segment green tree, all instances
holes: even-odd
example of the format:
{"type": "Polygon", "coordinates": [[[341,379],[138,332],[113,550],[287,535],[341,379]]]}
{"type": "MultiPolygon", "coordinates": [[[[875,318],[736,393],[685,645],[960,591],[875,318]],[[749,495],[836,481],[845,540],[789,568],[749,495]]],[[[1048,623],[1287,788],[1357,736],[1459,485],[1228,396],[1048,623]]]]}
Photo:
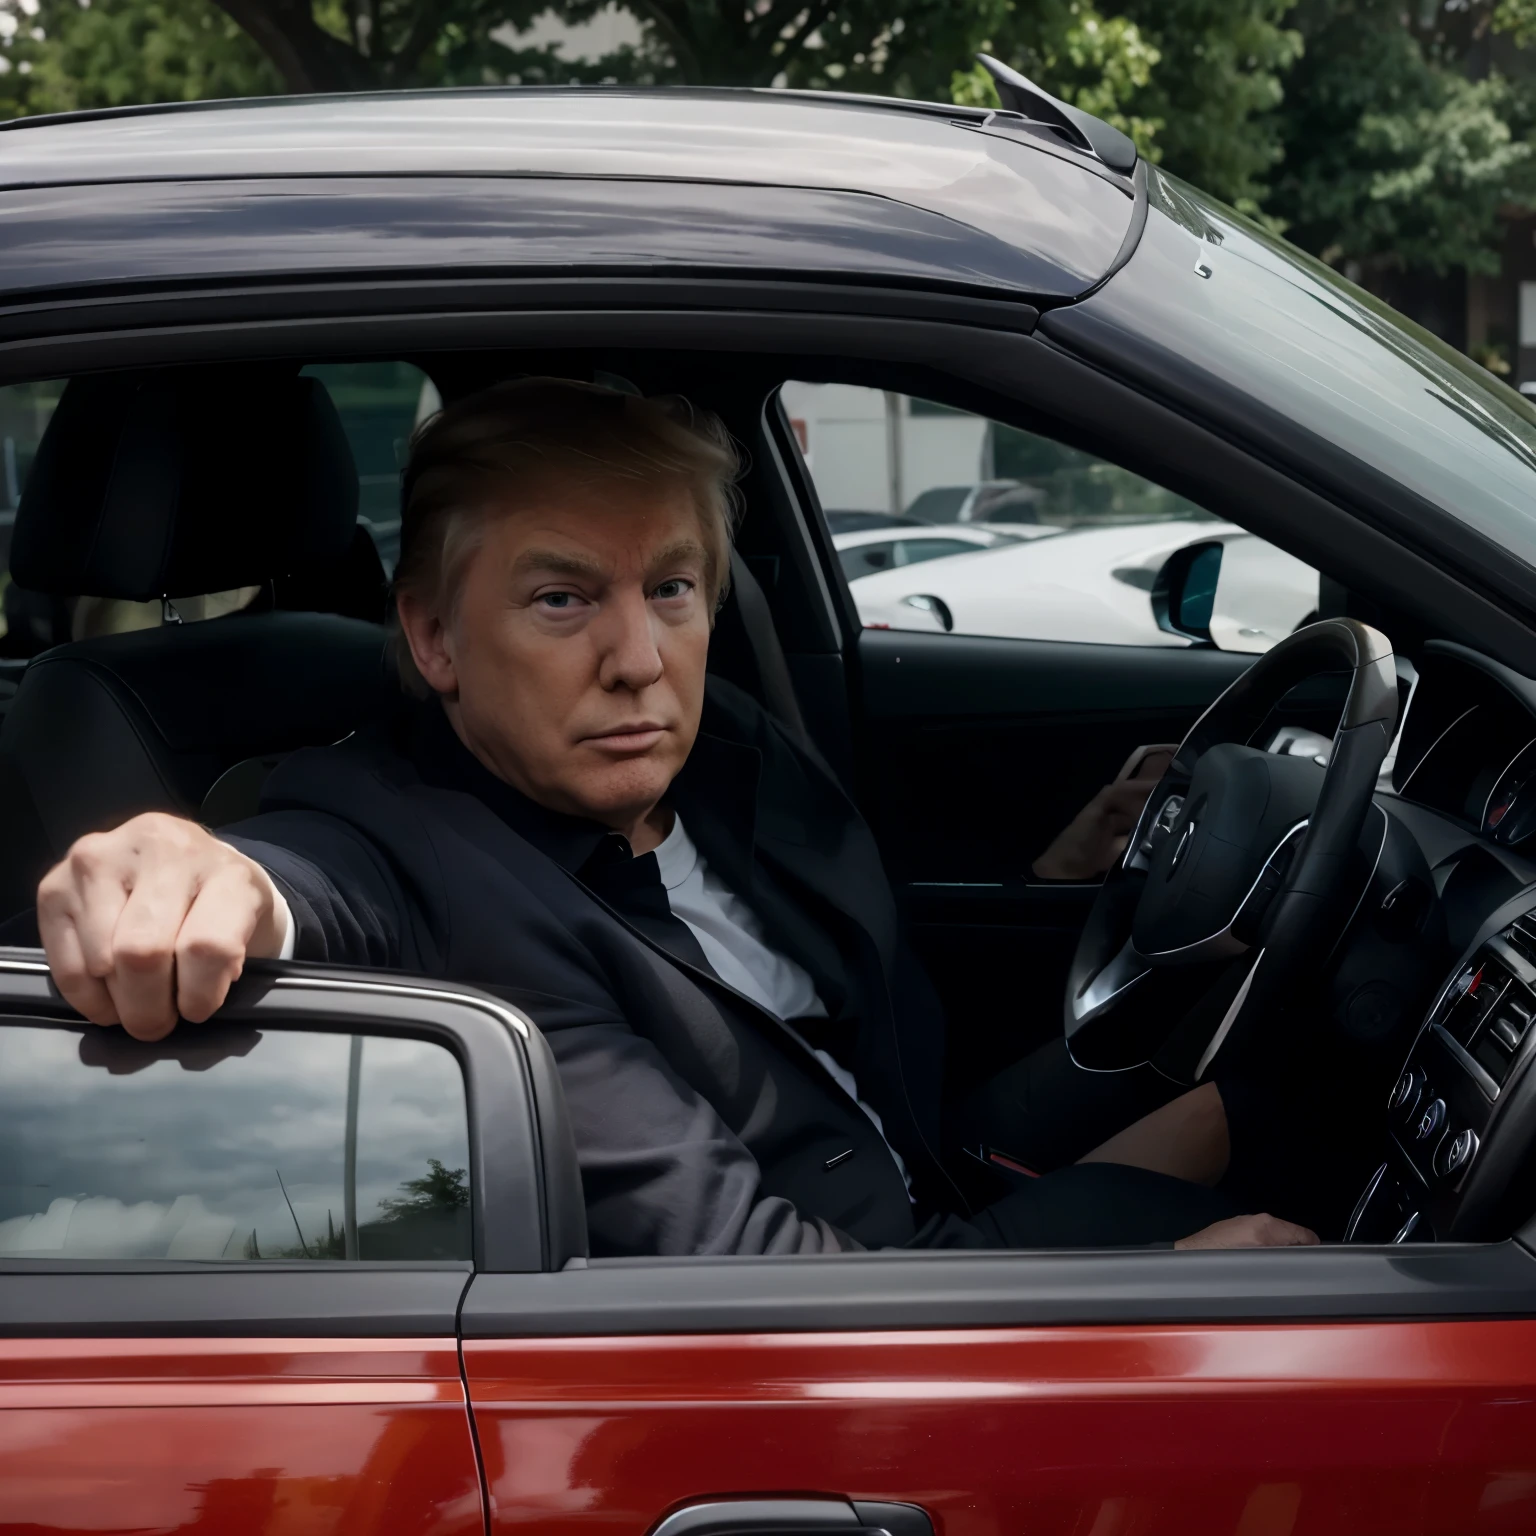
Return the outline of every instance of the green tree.
{"type": "Polygon", "coordinates": [[[466,1169],[448,1169],[438,1158],[428,1158],[429,1173],[401,1183],[402,1196],[385,1198],[378,1203],[382,1221],[399,1221],[422,1215],[448,1213],[467,1209],[470,1203],[466,1169]]]}
{"type": "Polygon", "coordinates": [[[21,0],[15,10],[0,10],[0,116],[108,107],[137,103],[255,95],[282,89],[281,78],[254,42],[227,16],[205,0],[108,0],[86,5],[77,0],[21,0]]]}
{"type": "MultiPolygon", "coordinates": [[[[1012,4],[999,27],[991,50],[1064,99],[1109,120],[1131,134],[1146,155],[1249,211],[1257,211],[1266,189],[1266,176],[1282,155],[1274,110],[1283,95],[1282,76],[1302,50],[1299,36],[1283,24],[1294,0],[1106,0],[1101,10],[1085,0],[1044,0],[1031,4],[1012,4]]],[[[985,94],[985,77],[969,70],[955,80],[958,99],[975,101],[985,94]]]]}
{"type": "Polygon", "coordinates": [[[31,83],[13,90],[19,110],[114,100],[164,100],[204,94],[242,94],[277,87],[297,92],[449,84],[618,82],[798,86],[929,96],[945,92],[955,63],[965,62],[1007,9],[1008,0],[763,0],[759,3],[721,4],[716,0],[623,0],[638,26],[639,40],[589,61],[568,61],[556,45],[525,46],[520,36],[540,14],[553,9],[568,24],[588,21],[606,6],[602,0],[331,0],[215,0],[127,0],[18,0],[13,5],[41,7],[33,38],[24,15],[5,49],[19,75],[48,75],[46,91],[31,83]]]}
{"type": "Polygon", "coordinates": [[[1434,7],[1405,12],[1400,0],[1303,0],[1296,16],[1306,50],[1287,83],[1286,98],[1276,117],[1285,159],[1265,211],[1284,222],[1288,236],[1334,265],[1354,264],[1367,282],[1382,268],[1497,270],[1500,210],[1529,202],[1536,191],[1531,139],[1536,97],[1523,73],[1507,74],[1491,67],[1491,6],[1470,3],[1452,13],[1434,7]]]}

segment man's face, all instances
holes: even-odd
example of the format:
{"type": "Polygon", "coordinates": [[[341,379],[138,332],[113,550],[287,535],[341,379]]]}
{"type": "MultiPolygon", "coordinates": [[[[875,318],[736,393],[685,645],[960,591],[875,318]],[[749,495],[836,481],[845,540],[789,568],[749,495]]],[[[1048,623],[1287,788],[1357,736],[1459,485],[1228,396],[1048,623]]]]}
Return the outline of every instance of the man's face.
{"type": "Polygon", "coordinates": [[[686,487],[618,484],[552,488],[531,507],[488,517],[480,545],[465,565],[457,615],[439,637],[448,670],[427,680],[448,696],[448,711],[465,743],[498,775],[541,805],[628,831],[656,805],[689,755],[700,722],[711,620],[704,548],[697,514],[686,487]]]}

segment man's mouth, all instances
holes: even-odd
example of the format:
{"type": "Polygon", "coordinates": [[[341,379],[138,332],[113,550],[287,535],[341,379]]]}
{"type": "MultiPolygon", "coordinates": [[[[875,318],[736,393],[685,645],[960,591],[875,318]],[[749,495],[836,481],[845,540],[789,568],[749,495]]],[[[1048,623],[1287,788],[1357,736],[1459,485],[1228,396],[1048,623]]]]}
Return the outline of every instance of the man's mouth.
{"type": "Polygon", "coordinates": [[[591,746],[599,750],[620,754],[634,753],[647,750],[655,745],[666,732],[666,727],[652,721],[624,722],[606,731],[592,734],[582,738],[582,744],[591,746]]]}

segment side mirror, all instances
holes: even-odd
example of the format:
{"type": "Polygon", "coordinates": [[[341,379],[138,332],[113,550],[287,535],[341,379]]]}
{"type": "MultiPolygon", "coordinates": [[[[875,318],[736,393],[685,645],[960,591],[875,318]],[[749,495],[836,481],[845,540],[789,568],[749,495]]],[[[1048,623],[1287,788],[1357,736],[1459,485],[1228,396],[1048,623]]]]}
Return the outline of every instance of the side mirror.
{"type": "Polygon", "coordinates": [[[1206,541],[1181,548],[1168,558],[1155,577],[1150,595],[1154,619],[1160,629],[1203,645],[1212,645],[1211,623],[1224,549],[1221,541],[1206,541]]]}

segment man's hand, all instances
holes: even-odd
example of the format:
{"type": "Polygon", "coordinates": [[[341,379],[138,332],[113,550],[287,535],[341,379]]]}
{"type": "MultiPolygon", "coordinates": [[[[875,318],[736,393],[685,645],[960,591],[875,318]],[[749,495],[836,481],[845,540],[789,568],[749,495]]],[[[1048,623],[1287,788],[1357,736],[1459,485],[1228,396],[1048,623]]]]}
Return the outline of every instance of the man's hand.
{"type": "Polygon", "coordinates": [[[248,957],[276,957],[284,940],[280,898],[270,878],[258,864],[222,843],[197,824],[158,812],[136,817],[114,830],[81,838],[41,882],[38,895],[39,928],[55,981],[64,998],[87,1019],[102,1025],[121,1023],[136,1039],[158,1040],[173,1030],[179,1015],[197,1023],[207,1019],[222,1003],[248,957]]]}
{"type": "Polygon", "coordinates": [[[1173,1247],[1178,1250],[1225,1249],[1317,1245],[1320,1239],[1310,1230],[1267,1214],[1237,1216],[1221,1221],[1176,1242],[1173,1247]]]}
{"type": "Polygon", "coordinates": [[[1099,791],[1032,864],[1032,873],[1041,880],[1086,881],[1101,877],[1120,856],[1148,798],[1170,764],[1177,747],[1173,744],[1137,748],[1114,781],[1099,791]]]}

